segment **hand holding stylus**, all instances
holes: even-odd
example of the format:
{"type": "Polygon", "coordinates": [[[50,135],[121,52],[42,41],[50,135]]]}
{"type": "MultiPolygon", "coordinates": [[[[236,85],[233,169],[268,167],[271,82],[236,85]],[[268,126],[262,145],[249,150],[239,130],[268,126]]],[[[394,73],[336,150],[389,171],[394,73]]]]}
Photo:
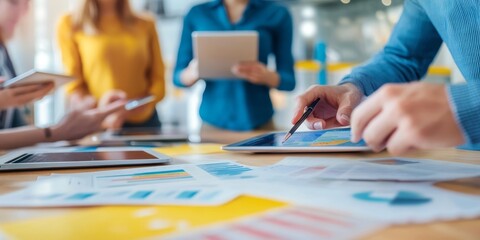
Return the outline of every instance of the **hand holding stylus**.
{"type": "Polygon", "coordinates": [[[316,106],[320,100],[320,98],[318,98],[308,106],[306,110],[302,116],[295,124],[291,129],[285,136],[283,142],[282,140],[282,144],[286,142],[295,132],[299,127],[307,118],[313,111],[316,106]]]}

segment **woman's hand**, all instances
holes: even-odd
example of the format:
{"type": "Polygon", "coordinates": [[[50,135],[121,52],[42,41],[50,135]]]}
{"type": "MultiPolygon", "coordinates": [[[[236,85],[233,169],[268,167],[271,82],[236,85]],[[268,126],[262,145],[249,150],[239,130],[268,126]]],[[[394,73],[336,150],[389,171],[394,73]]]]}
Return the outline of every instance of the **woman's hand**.
{"type": "Polygon", "coordinates": [[[254,84],[261,85],[265,85],[271,88],[277,88],[280,82],[280,77],[276,72],[269,70],[265,64],[258,62],[242,62],[232,67],[232,72],[233,74],[254,84]]]}
{"type": "MultiPolygon", "coordinates": [[[[116,129],[121,128],[124,123],[127,116],[127,112],[125,109],[121,109],[117,111],[116,111],[105,118],[104,122],[103,123],[103,127],[109,129],[116,129]]],[[[126,103],[127,98],[126,94],[124,91],[118,90],[113,90],[103,95],[98,104],[99,108],[103,108],[108,106],[112,103],[118,101],[125,101],[126,103]]]]}
{"type": "Polygon", "coordinates": [[[0,109],[4,109],[12,107],[16,107],[24,105],[35,101],[44,97],[54,88],[54,84],[51,82],[46,83],[38,84],[32,84],[12,87],[0,89],[0,109]]]}
{"type": "Polygon", "coordinates": [[[82,138],[88,135],[96,132],[102,129],[102,124],[107,117],[119,112],[123,111],[126,101],[120,100],[95,109],[86,110],[88,111],[75,110],[66,115],[58,124],[51,128],[52,132],[52,139],[50,139],[54,141],[67,140],[77,140],[82,138]]]}
{"type": "Polygon", "coordinates": [[[193,59],[189,64],[187,68],[183,70],[183,71],[181,74],[181,80],[184,85],[188,87],[194,85],[200,79],[199,76],[198,63],[196,59],[193,59]]]}
{"type": "Polygon", "coordinates": [[[91,95],[85,91],[83,90],[78,90],[70,94],[69,101],[69,107],[72,111],[74,110],[83,111],[91,109],[94,109],[97,105],[97,100],[91,95]]]}

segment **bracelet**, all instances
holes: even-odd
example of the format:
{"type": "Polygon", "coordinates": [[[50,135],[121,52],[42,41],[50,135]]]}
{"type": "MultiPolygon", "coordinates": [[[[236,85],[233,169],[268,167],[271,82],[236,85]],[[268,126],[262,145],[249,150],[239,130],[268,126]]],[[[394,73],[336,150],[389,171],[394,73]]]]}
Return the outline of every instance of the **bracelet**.
{"type": "Polygon", "coordinates": [[[43,127],[44,133],[44,135],[46,139],[50,139],[52,137],[52,133],[50,128],[48,127],[44,128],[43,127]]]}

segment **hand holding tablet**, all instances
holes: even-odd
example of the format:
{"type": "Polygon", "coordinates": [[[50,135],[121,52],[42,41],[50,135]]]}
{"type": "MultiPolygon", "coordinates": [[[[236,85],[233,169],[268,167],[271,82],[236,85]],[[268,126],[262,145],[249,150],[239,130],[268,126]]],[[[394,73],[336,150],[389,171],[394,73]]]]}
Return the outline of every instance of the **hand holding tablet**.
{"type": "Polygon", "coordinates": [[[22,106],[35,101],[42,98],[48,94],[54,87],[54,83],[43,83],[41,84],[27,85],[23,85],[1,89],[0,90],[0,109],[5,109],[13,107],[17,107],[22,106]]]}
{"type": "Polygon", "coordinates": [[[74,80],[74,78],[70,76],[63,75],[50,73],[42,72],[33,69],[29,71],[17,76],[17,77],[4,81],[0,84],[0,88],[8,88],[20,86],[30,85],[45,84],[50,82],[54,84],[56,89],[57,88],[65,84],[74,80]]]}

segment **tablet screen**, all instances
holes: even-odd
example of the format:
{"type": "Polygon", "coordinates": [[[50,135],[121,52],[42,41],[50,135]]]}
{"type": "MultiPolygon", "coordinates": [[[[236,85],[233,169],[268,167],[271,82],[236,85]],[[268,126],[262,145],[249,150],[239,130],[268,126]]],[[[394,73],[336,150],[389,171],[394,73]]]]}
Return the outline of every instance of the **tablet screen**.
{"type": "Polygon", "coordinates": [[[143,160],[150,159],[154,160],[158,158],[144,151],[107,151],[103,152],[68,152],[46,153],[25,154],[18,157],[6,163],[44,163],[61,162],[94,161],[122,160],[143,160]]]}
{"type": "Polygon", "coordinates": [[[250,146],[253,147],[257,146],[266,147],[276,146],[281,147],[335,147],[333,146],[342,147],[365,147],[366,145],[362,140],[358,143],[352,143],[350,140],[350,128],[345,128],[343,129],[338,129],[318,131],[304,132],[297,132],[290,137],[284,144],[282,142],[286,133],[274,133],[251,139],[251,140],[236,146],[242,146],[246,147],[250,146]]]}

